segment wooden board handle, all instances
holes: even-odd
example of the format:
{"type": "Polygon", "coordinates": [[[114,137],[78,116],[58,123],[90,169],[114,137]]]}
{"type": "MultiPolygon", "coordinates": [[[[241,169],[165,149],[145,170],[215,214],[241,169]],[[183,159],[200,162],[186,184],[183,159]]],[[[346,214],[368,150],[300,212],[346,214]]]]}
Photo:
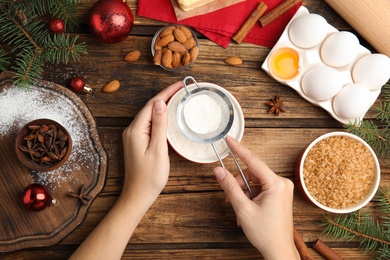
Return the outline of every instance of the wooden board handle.
{"type": "Polygon", "coordinates": [[[390,57],[390,0],[324,0],[347,22],[369,43],[379,52],[384,54],[390,57]]]}

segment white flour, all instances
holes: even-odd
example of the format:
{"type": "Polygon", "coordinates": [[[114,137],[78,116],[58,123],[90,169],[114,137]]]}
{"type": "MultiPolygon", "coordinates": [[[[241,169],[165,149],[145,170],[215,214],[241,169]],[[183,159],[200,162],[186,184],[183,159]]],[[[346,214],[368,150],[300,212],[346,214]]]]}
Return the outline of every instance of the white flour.
{"type": "Polygon", "coordinates": [[[190,129],[196,133],[201,134],[207,134],[217,130],[221,122],[222,117],[222,113],[220,105],[212,98],[205,94],[201,94],[195,96],[187,101],[183,111],[185,121],[187,125],[190,129]]]}
{"type": "Polygon", "coordinates": [[[0,139],[6,136],[16,137],[17,133],[22,126],[35,119],[44,118],[55,120],[66,128],[70,134],[72,139],[72,152],[67,162],[57,170],[46,172],[33,172],[31,176],[37,182],[43,185],[50,185],[52,189],[61,185],[61,182],[76,182],[75,177],[72,173],[75,169],[97,167],[97,163],[99,159],[91,145],[85,145],[90,138],[88,131],[87,124],[84,117],[76,106],[70,99],[59,93],[50,93],[50,99],[47,98],[49,90],[41,87],[31,87],[29,90],[18,87],[11,87],[0,92],[0,139]]]}

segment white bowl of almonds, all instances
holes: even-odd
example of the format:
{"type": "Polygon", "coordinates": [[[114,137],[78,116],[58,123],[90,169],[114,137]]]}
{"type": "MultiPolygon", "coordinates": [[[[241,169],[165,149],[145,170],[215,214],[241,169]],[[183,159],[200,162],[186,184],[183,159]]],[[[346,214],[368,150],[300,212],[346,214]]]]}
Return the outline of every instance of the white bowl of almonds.
{"type": "Polygon", "coordinates": [[[153,57],[153,61],[155,65],[158,65],[167,70],[171,71],[175,71],[187,68],[188,67],[195,62],[199,52],[199,47],[198,40],[194,32],[189,27],[182,25],[169,25],[162,28],[156,32],[152,40],[151,46],[151,50],[153,57]]]}
{"type": "Polygon", "coordinates": [[[369,203],[376,193],[380,182],[380,166],[376,155],[372,148],[362,139],[355,135],[344,132],[332,132],[321,136],[316,139],[300,154],[296,163],[295,172],[296,180],[299,188],[303,196],[313,204],[326,211],[340,214],[349,213],[360,209],[369,203]]]}

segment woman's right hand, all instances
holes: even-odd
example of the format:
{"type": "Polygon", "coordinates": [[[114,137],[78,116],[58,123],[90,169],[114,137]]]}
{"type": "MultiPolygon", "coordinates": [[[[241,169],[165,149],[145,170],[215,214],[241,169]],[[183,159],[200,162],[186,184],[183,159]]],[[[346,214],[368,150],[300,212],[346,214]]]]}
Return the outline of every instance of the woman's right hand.
{"type": "Polygon", "coordinates": [[[238,221],[249,241],[261,252],[265,259],[300,259],[299,255],[294,243],[293,234],[293,217],[292,213],[293,195],[293,183],[289,180],[277,175],[257,156],[233,138],[227,136],[227,142],[232,150],[247,166],[244,173],[248,181],[258,185],[253,187],[254,197],[251,201],[241,188],[246,186],[240,174],[235,177],[227,170],[221,167],[214,168],[214,173],[224,191],[234,210],[238,221]]]}

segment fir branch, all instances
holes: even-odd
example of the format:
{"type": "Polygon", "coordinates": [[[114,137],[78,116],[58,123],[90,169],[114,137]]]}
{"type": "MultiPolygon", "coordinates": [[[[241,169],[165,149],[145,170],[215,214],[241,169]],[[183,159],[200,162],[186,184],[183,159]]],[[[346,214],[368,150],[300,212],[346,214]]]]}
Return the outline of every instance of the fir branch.
{"type": "Polygon", "coordinates": [[[390,114],[390,102],[382,102],[384,103],[380,103],[379,106],[374,108],[374,111],[378,113],[375,116],[376,118],[382,122],[387,122],[385,123],[389,124],[390,114]]]}
{"type": "MultiPolygon", "coordinates": [[[[85,43],[77,43],[78,36],[72,38],[68,35],[63,34],[57,35],[51,35],[47,29],[45,24],[40,16],[50,13],[66,23],[78,25],[73,18],[76,13],[76,4],[80,0],[2,0],[0,3],[0,41],[8,44],[12,48],[11,52],[17,53],[16,57],[11,68],[15,71],[15,84],[24,85],[32,84],[36,79],[40,78],[43,72],[43,67],[46,62],[50,62],[54,64],[63,63],[68,63],[70,58],[77,62],[82,55],[87,53],[85,43]]],[[[4,59],[0,57],[0,69],[4,67],[4,59]]]]}
{"type": "Polygon", "coordinates": [[[6,52],[5,51],[0,49],[0,71],[5,71],[7,70],[6,66],[10,64],[9,59],[10,61],[10,57],[8,57],[6,52]]]}
{"type": "Polygon", "coordinates": [[[379,223],[371,218],[368,218],[360,222],[360,225],[357,225],[357,213],[350,213],[352,214],[340,215],[333,218],[328,215],[325,216],[326,223],[324,223],[325,227],[324,232],[327,236],[331,236],[337,239],[349,241],[355,238],[360,238],[361,240],[360,245],[368,251],[374,251],[379,247],[384,245],[389,246],[390,242],[389,238],[379,223]]]}
{"type": "Polygon", "coordinates": [[[14,75],[15,80],[14,84],[22,86],[27,86],[33,84],[36,80],[36,79],[40,78],[42,73],[43,73],[44,59],[42,59],[42,55],[36,51],[31,50],[27,49],[19,54],[15,60],[15,64],[12,68],[14,69],[15,77],[14,75]]]}
{"type": "MultiPolygon", "coordinates": [[[[2,40],[9,43],[9,44],[14,46],[12,51],[19,49],[23,49],[30,45],[31,45],[39,52],[43,52],[38,42],[42,41],[43,38],[47,37],[48,33],[46,30],[42,30],[45,25],[39,21],[29,22],[24,26],[18,21],[13,17],[17,15],[15,9],[14,13],[9,13],[12,11],[1,8],[2,13],[5,15],[8,20],[12,22],[10,26],[3,26],[0,30],[0,34],[2,34],[2,40]],[[34,38],[39,40],[37,42],[34,38]],[[31,36],[34,35],[34,37],[31,36]]],[[[32,20],[36,17],[32,17],[31,20],[32,20]]]]}
{"type": "Polygon", "coordinates": [[[61,34],[59,35],[54,35],[53,38],[47,38],[44,44],[45,48],[44,50],[45,58],[52,63],[58,63],[62,62],[67,63],[69,62],[69,56],[75,61],[79,60],[81,54],[86,54],[86,47],[85,43],[76,44],[78,37],[70,38],[69,35],[61,34]]]}
{"type": "Polygon", "coordinates": [[[344,126],[348,132],[356,135],[360,137],[366,141],[376,152],[380,154],[384,157],[388,157],[390,154],[390,132],[387,126],[380,128],[370,120],[363,120],[360,125],[356,124],[349,124],[344,126]]]}
{"type": "Polygon", "coordinates": [[[330,236],[340,240],[347,240],[356,239],[360,240],[360,247],[365,249],[368,252],[375,252],[375,259],[390,259],[390,233],[389,229],[390,225],[390,220],[389,216],[390,208],[390,195],[388,187],[383,188],[379,188],[378,192],[373,201],[380,210],[377,211],[367,207],[352,213],[341,215],[330,216],[329,214],[325,215],[325,221],[320,225],[325,226],[324,232],[328,236],[330,236]]]}

